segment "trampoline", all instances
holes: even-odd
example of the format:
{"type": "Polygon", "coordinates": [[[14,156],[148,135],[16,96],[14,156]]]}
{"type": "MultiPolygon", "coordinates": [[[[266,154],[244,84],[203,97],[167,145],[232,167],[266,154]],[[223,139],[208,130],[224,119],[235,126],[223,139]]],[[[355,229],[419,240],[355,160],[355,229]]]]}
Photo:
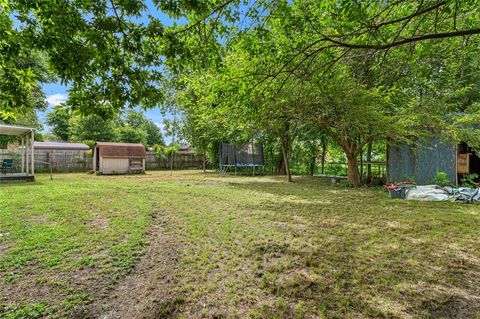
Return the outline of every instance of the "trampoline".
{"type": "Polygon", "coordinates": [[[220,170],[221,172],[226,173],[233,167],[236,176],[237,173],[237,168],[252,168],[252,174],[255,175],[255,169],[259,168],[264,166],[263,145],[260,143],[255,143],[252,142],[244,144],[236,144],[220,143],[220,148],[219,152],[220,156],[219,160],[220,170]]]}

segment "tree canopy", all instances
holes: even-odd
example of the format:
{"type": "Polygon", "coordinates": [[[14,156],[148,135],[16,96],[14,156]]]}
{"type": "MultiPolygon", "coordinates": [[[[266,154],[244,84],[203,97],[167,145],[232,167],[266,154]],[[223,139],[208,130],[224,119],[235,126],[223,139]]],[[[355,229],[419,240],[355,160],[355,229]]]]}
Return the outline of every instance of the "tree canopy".
{"type": "Polygon", "coordinates": [[[97,114],[83,115],[59,108],[47,114],[47,123],[50,127],[52,133],[56,139],[67,141],[84,142],[91,144],[96,141],[111,141],[133,143],[140,143],[146,146],[162,145],[164,144],[162,132],[158,126],[150,120],[147,119],[143,113],[132,109],[122,116],[118,116],[113,118],[103,118],[97,114]]]}
{"type": "MultiPolygon", "coordinates": [[[[255,10],[255,5],[244,8],[249,27],[237,25],[236,32],[232,32],[219,52],[221,63],[198,70],[192,69],[184,74],[183,106],[187,111],[187,123],[200,130],[201,137],[214,133],[208,140],[236,139],[271,137],[278,138],[287,172],[292,147],[298,139],[305,138],[304,129],[313,127],[318,137],[324,135],[343,149],[348,165],[349,180],[359,186],[358,159],[364,147],[377,141],[410,142],[425,136],[441,132],[453,139],[469,139],[479,134],[465,134],[473,130],[459,123],[471,123],[478,118],[476,94],[477,90],[475,52],[478,48],[478,7],[475,2],[441,1],[396,2],[374,1],[267,1],[257,5],[263,10],[255,10]]],[[[190,38],[197,37],[192,27],[178,27],[181,31],[193,33],[190,38]]],[[[473,145],[479,144],[474,137],[468,142],[473,145]]]]}
{"type": "Polygon", "coordinates": [[[139,114],[129,113],[119,124],[118,114],[128,109],[161,106],[163,110],[180,109],[183,119],[182,125],[175,123],[177,133],[188,137],[200,152],[214,161],[216,145],[221,141],[242,142],[253,139],[268,141],[272,156],[280,159],[278,166],[291,178],[289,162],[298,157],[292,150],[308,146],[312,153],[320,141],[333,143],[342,150],[348,163],[348,176],[353,185],[359,185],[358,160],[366,148],[371,152],[376,143],[411,142],[439,131],[450,139],[466,141],[473,146],[480,146],[480,140],[472,127],[479,117],[478,56],[480,25],[480,2],[476,0],[360,1],[338,0],[260,0],[194,1],[142,0],[49,1],[0,1],[0,107],[0,118],[7,119],[38,107],[39,86],[53,77],[70,86],[66,107],[71,113],[67,123],[64,114],[50,115],[49,120],[57,123],[53,131],[59,138],[90,139],[110,138],[153,144],[159,142],[155,124],[141,121],[139,114]],[[93,130],[91,124],[103,122],[93,130]]]}

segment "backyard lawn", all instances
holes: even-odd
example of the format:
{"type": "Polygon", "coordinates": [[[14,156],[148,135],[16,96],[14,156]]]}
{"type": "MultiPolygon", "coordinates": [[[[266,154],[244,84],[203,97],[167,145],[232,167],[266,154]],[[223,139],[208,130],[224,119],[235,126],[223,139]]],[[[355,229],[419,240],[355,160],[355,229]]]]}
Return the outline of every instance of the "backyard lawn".
{"type": "Polygon", "coordinates": [[[289,185],[283,177],[234,177],[194,171],[176,171],[171,177],[170,172],[151,172],[138,176],[99,176],[84,174],[58,174],[51,182],[46,175],[40,175],[34,184],[0,185],[0,318],[480,318],[480,206],[448,203],[423,203],[389,199],[382,189],[353,189],[329,185],[320,178],[298,177],[289,185]]]}

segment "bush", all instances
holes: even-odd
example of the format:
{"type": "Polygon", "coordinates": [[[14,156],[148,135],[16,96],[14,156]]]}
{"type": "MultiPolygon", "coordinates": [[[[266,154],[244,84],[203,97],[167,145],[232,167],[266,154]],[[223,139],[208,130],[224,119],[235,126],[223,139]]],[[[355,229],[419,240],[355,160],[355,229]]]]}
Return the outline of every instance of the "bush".
{"type": "Polygon", "coordinates": [[[452,183],[449,179],[447,173],[442,171],[439,171],[436,176],[434,180],[434,183],[441,186],[451,186],[452,184],[452,183]]]}
{"type": "Polygon", "coordinates": [[[78,142],[86,144],[90,149],[93,149],[93,147],[96,142],[95,140],[82,140],[78,142]]]}
{"type": "Polygon", "coordinates": [[[461,180],[461,186],[466,187],[476,187],[477,185],[477,183],[475,182],[479,176],[477,174],[473,173],[468,173],[470,174],[465,174],[461,180]]]}
{"type": "Polygon", "coordinates": [[[165,145],[159,144],[155,144],[153,147],[154,152],[155,154],[155,158],[158,160],[162,160],[167,158],[167,148],[165,145]]]}

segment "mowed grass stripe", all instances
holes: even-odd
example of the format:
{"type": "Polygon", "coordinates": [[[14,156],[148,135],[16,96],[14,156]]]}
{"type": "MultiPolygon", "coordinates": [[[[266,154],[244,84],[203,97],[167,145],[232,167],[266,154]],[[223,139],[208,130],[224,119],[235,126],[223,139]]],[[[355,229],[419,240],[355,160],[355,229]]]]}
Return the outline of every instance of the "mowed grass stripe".
{"type": "Polygon", "coordinates": [[[169,172],[154,172],[141,176],[97,176],[81,174],[58,175],[53,182],[41,175],[37,184],[0,187],[0,221],[2,253],[0,263],[3,313],[21,318],[22,311],[34,317],[67,315],[76,307],[105,297],[118,280],[130,272],[147,244],[147,233],[157,214],[167,214],[171,223],[162,226],[178,243],[180,257],[173,271],[178,283],[174,294],[183,296],[170,312],[181,318],[427,318],[476,317],[480,308],[480,291],[479,210],[478,206],[447,203],[426,203],[390,200],[381,189],[349,189],[327,185],[324,180],[299,176],[294,183],[287,184],[282,177],[238,177],[179,170],[171,176],[169,172]]]}

